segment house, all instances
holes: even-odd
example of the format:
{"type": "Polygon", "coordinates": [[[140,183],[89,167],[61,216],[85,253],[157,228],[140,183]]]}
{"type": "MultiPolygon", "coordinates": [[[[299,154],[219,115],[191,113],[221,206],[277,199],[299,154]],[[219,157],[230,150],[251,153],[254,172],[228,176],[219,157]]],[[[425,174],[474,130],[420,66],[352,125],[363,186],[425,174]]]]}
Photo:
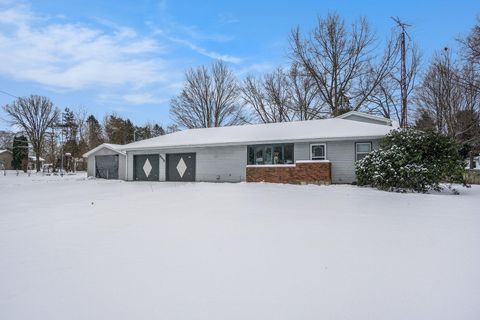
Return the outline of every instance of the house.
{"type": "Polygon", "coordinates": [[[88,158],[88,176],[105,177],[100,171],[104,170],[111,171],[110,178],[118,173],[118,178],[131,181],[192,181],[221,182],[259,181],[289,183],[351,183],[355,181],[355,161],[360,159],[378,146],[380,140],[393,129],[390,120],[358,112],[353,112],[336,118],[305,121],[195,129],[181,131],[121,146],[103,144],[83,155],[88,158]]]}
{"type": "MultiPolygon", "coordinates": [[[[36,170],[36,155],[34,154],[32,154],[28,156],[28,169],[31,170],[36,170]]],[[[41,157],[39,157],[40,165],[40,169],[43,168],[44,162],[45,164],[45,159],[41,157]]]]}
{"type": "Polygon", "coordinates": [[[10,170],[12,169],[13,153],[9,150],[0,150],[0,170],[10,170]]]}

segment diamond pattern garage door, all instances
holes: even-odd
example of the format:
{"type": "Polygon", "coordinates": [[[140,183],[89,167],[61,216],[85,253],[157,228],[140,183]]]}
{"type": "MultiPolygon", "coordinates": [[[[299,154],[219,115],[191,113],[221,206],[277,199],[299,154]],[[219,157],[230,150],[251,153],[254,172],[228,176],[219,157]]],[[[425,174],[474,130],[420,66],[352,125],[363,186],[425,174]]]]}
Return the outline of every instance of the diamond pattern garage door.
{"type": "Polygon", "coordinates": [[[119,162],[118,155],[103,155],[101,156],[95,156],[95,177],[105,179],[118,179],[119,162]]]}
{"type": "Polygon", "coordinates": [[[159,155],[134,155],[134,180],[139,181],[159,181],[159,155]]]}
{"type": "Polygon", "coordinates": [[[183,153],[181,154],[167,154],[167,162],[166,175],[167,181],[195,181],[196,163],[196,153],[183,153]]]}

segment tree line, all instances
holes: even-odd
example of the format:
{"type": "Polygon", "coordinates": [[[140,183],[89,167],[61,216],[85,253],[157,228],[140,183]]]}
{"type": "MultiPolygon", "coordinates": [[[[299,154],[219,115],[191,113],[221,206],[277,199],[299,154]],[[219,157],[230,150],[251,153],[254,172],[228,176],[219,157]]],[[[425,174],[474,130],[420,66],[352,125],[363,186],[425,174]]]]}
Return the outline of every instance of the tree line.
{"type": "Polygon", "coordinates": [[[403,29],[393,25],[389,38],[383,42],[377,38],[367,19],[362,17],[349,24],[335,12],[319,18],[313,30],[304,31],[297,27],[292,30],[288,39],[288,66],[277,68],[271,72],[261,75],[249,75],[239,80],[225,62],[218,61],[209,66],[200,66],[186,71],[184,85],[180,93],[171,100],[170,113],[172,120],[181,128],[215,127],[251,123],[264,123],[318,119],[337,116],[352,110],[377,114],[402,124],[402,83],[405,88],[404,98],[407,102],[407,125],[426,130],[433,130],[450,136],[463,146],[462,153],[473,161],[473,156],[480,151],[480,18],[467,35],[458,39],[459,49],[441,48],[423,66],[419,46],[409,34],[405,39],[405,73],[402,78],[401,66],[402,58],[401,42],[403,29]]]}
{"type": "Polygon", "coordinates": [[[8,117],[8,122],[13,126],[19,129],[17,134],[10,132],[0,132],[0,149],[9,149],[13,151],[13,166],[17,169],[25,169],[28,156],[29,144],[36,158],[36,168],[40,171],[40,157],[44,157],[47,163],[52,164],[55,169],[61,166],[63,156],[68,155],[68,161],[62,164],[66,170],[74,170],[75,161],[82,158],[83,154],[103,143],[120,144],[125,144],[158,136],[177,130],[174,124],[164,129],[162,125],[155,123],[147,123],[140,126],[134,125],[130,119],[122,117],[114,113],[106,115],[101,123],[94,115],[89,115],[85,109],[81,108],[74,110],[67,107],[62,111],[54,107],[53,103],[47,97],[32,95],[24,98],[19,98],[12,103],[4,106],[3,109],[8,117]]]}
{"type": "Polygon", "coordinates": [[[402,29],[394,25],[388,38],[383,41],[378,39],[368,20],[362,17],[348,22],[335,12],[319,18],[314,28],[304,31],[298,27],[293,28],[288,38],[288,66],[280,66],[268,73],[260,75],[248,75],[240,80],[225,62],[217,61],[211,64],[188,69],[185,73],[185,82],[179,94],[170,100],[170,114],[173,124],[165,129],[157,124],[135,125],[129,120],[115,114],[107,115],[102,122],[82,110],[73,111],[67,108],[61,114],[48,98],[36,96],[18,99],[4,108],[11,124],[23,130],[38,158],[42,154],[46,154],[49,162],[57,163],[60,150],[78,158],[86,151],[104,142],[122,144],[144,139],[186,128],[203,128],[256,123],[266,123],[327,118],[354,110],[380,115],[400,123],[402,119],[401,107],[403,98],[408,101],[408,125],[427,130],[433,130],[448,135],[463,146],[462,153],[471,159],[480,149],[480,18],[468,34],[458,39],[459,49],[441,48],[423,65],[418,46],[412,37],[407,37],[404,60],[401,49],[402,29]],[[405,76],[401,73],[402,60],[405,65],[405,76]],[[406,89],[402,97],[402,84],[406,89]]]}

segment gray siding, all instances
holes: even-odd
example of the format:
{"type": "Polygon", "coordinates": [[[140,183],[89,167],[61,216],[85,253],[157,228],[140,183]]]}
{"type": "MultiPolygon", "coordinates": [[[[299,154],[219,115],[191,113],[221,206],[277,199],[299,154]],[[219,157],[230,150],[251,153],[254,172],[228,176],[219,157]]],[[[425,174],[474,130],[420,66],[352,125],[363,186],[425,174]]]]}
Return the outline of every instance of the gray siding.
{"type": "MultiPolygon", "coordinates": [[[[221,147],[216,147],[160,149],[145,151],[132,151],[128,152],[127,161],[128,166],[127,171],[127,180],[133,180],[133,156],[136,154],[159,154],[160,158],[159,165],[160,181],[166,181],[166,154],[173,153],[183,153],[196,152],[196,181],[213,182],[221,181],[230,182],[236,182],[245,181],[246,177],[247,153],[247,146],[223,146],[221,147]]],[[[355,142],[372,142],[373,150],[378,148],[379,140],[359,140],[337,141],[318,141],[295,143],[294,152],[294,160],[310,160],[310,144],[315,143],[325,143],[327,147],[327,158],[332,164],[332,183],[351,183],[356,180],[355,173],[355,142]]],[[[120,170],[119,175],[123,180],[125,176],[124,168],[125,164],[124,156],[120,156],[120,170]]],[[[98,154],[111,154],[98,151],[98,154]]],[[[91,166],[89,156],[89,171],[91,166]]]]}
{"type": "Polygon", "coordinates": [[[114,155],[118,154],[119,155],[119,179],[121,180],[125,180],[126,174],[125,170],[126,166],[126,156],[122,154],[119,154],[118,153],[106,148],[102,148],[93,154],[88,157],[87,162],[87,176],[95,176],[95,156],[100,155],[114,155]]]}
{"type": "Polygon", "coordinates": [[[344,119],[356,121],[361,122],[376,124],[385,125],[387,124],[383,121],[373,119],[359,116],[357,115],[352,114],[347,116],[344,119]]]}
{"type": "Polygon", "coordinates": [[[327,160],[331,161],[332,167],[332,183],[351,183],[356,180],[355,173],[355,142],[372,142],[372,148],[377,150],[379,142],[378,140],[361,140],[355,141],[314,141],[307,143],[295,143],[294,152],[295,161],[300,160],[310,160],[310,144],[319,143],[325,143],[326,145],[327,160]]]}
{"type": "Polygon", "coordinates": [[[246,177],[247,151],[246,146],[223,146],[221,147],[187,148],[163,149],[144,151],[131,151],[127,152],[128,164],[127,180],[133,180],[133,155],[138,154],[159,154],[160,158],[159,165],[160,181],[166,181],[166,154],[171,153],[187,153],[196,152],[196,181],[213,182],[219,181],[236,182],[245,181],[246,177]]]}

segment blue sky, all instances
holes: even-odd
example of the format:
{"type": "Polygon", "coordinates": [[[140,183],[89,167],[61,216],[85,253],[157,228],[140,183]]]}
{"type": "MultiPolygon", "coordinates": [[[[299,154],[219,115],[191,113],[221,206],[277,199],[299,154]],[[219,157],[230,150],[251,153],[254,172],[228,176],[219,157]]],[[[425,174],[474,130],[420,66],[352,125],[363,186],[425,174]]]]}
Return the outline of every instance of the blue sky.
{"type": "MultiPolygon", "coordinates": [[[[68,107],[75,109],[82,107],[101,119],[107,113],[114,112],[131,119],[137,124],[153,121],[166,125],[170,123],[168,112],[169,99],[180,91],[185,69],[220,59],[227,61],[240,79],[246,75],[266,72],[278,66],[287,64],[288,36],[292,27],[299,25],[304,31],[309,29],[316,23],[316,17],[335,11],[350,21],[363,15],[368,18],[380,39],[386,38],[392,26],[391,16],[397,16],[413,25],[409,32],[418,42],[425,64],[434,51],[445,46],[455,46],[455,38],[468,32],[475,22],[476,15],[480,14],[480,0],[436,1],[345,1],[341,0],[305,1],[168,1],[148,0],[126,1],[56,0],[26,1],[0,0],[0,89],[17,96],[36,94],[48,96],[61,109],[68,107]]],[[[0,106],[9,103],[14,99],[0,92],[0,106]]],[[[6,124],[0,121],[0,128],[7,128],[6,124]]]]}

